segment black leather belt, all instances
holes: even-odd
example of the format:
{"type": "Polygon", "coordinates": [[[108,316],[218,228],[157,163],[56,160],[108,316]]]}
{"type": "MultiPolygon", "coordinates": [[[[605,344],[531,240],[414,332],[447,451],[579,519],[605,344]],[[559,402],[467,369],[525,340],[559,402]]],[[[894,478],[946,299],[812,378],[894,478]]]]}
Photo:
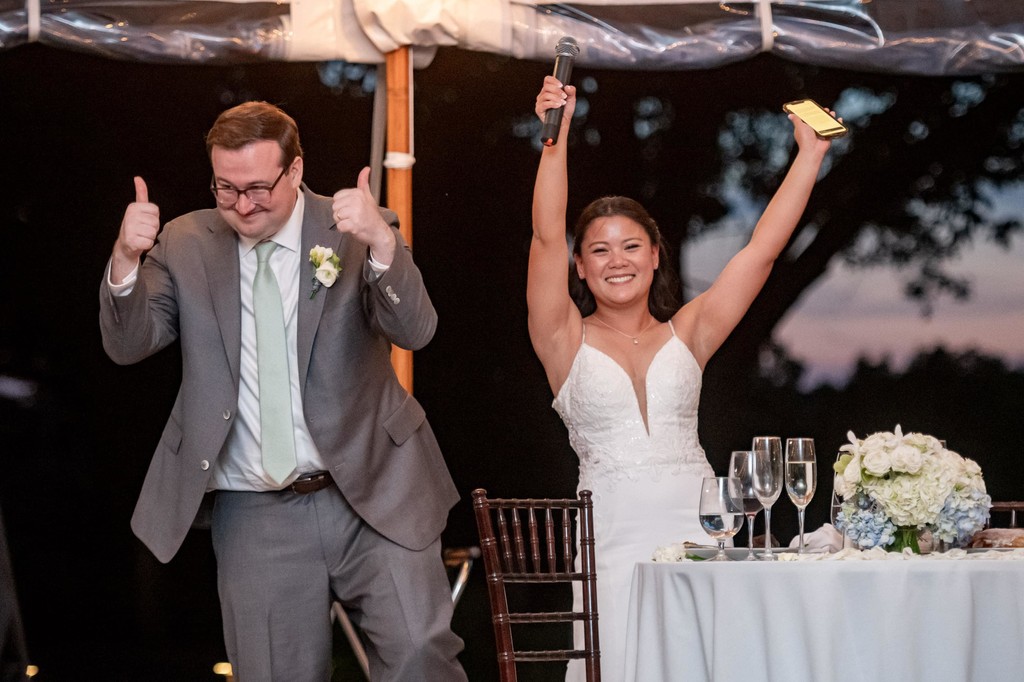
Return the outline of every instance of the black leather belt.
{"type": "Polygon", "coordinates": [[[333,480],[328,472],[324,471],[302,474],[301,476],[282,490],[292,492],[298,494],[309,494],[324,489],[332,484],[333,480]]]}

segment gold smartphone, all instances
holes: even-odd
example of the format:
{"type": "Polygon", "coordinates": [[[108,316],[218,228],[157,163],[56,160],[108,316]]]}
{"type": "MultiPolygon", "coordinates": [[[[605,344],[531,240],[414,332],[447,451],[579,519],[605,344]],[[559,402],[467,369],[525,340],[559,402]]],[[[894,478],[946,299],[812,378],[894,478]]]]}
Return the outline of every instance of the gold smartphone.
{"type": "Polygon", "coordinates": [[[849,130],[825,109],[810,99],[804,99],[783,104],[783,110],[788,113],[793,113],[813,129],[820,138],[829,139],[845,135],[849,130]]]}

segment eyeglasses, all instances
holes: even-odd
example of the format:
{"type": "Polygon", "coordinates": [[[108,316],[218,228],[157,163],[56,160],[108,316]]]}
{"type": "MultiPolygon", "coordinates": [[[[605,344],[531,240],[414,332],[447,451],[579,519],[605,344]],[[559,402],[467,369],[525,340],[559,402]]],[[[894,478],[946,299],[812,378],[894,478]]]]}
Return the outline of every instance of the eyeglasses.
{"type": "Polygon", "coordinates": [[[211,189],[218,204],[223,207],[230,207],[236,204],[240,195],[245,195],[252,204],[264,204],[270,200],[273,190],[288,170],[286,165],[281,172],[270,186],[255,186],[244,189],[238,189],[231,187],[217,187],[215,178],[211,180],[211,189]]]}

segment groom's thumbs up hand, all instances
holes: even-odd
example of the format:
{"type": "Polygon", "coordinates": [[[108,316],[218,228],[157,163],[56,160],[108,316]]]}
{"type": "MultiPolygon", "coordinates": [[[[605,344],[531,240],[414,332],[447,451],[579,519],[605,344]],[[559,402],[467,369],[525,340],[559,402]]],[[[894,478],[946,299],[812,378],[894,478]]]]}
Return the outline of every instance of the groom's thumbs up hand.
{"type": "Polygon", "coordinates": [[[148,188],[143,178],[139,176],[135,176],[133,179],[134,181],[136,197],[135,201],[138,203],[148,203],[148,188]]]}
{"type": "Polygon", "coordinates": [[[369,181],[371,171],[370,167],[364,167],[360,172],[357,181],[357,188],[372,199],[372,193],[370,188],[369,181]]]}
{"type": "Polygon", "coordinates": [[[386,266],[392,262],[395,246],[395,238],[390,228],[382,217],[369,186],[370,168],[365,166],[359,174],[355,188],[348,188],[339,191],[333,195],[332,212],[336,228],[339,232],[351,234],[356,240],[370,247],[374,259],[386,266]]]}
{"type": "Polygon", "coordinates": [[[125,212],[118,237],[113,249],[111,271],[111,281],[119,283],[137,266],[142,254],[153,247],[160,228],[159,209],[156,204],[149,202],[147,185],[142,177],[135,176],[134,180],[135,190],[135,201],[129,204],[125,212]]]}

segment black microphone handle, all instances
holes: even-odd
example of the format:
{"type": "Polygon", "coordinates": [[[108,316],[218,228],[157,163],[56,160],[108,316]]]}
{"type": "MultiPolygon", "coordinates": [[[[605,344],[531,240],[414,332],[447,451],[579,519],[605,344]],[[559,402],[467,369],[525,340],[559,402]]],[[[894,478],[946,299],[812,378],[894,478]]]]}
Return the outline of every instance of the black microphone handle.
{"type": "MultiPolygon", "coordinates": [[[[546,146],[552,146],[556,144],[559,135],[560,125],[564,107],[560,107],[556,109],[550,109],[546,112],[541,131],[541,141],[546,146]]],[[[573,64],[573,57],[568,55],[556,55],[553,76],[564,86],[569,83],[573,64]]]]}

